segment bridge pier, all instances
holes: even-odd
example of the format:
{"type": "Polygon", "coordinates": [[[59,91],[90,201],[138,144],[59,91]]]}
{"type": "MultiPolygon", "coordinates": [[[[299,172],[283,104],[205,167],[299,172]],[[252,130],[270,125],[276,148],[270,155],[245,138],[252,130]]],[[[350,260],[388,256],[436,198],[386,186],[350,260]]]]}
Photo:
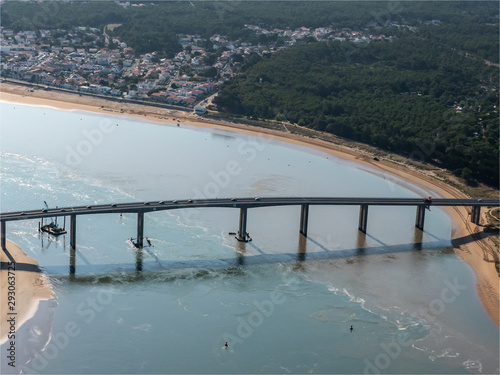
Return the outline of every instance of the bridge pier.
{"type": "Polygon", "coordinates": [[[143,250],[141,249],[136,249],[136,270],[137,272],[142,271],[142,266],[143,254],[143,250]]]}
{"type": "Polygon", "coordinates": [[[244,266],[246,261],[246,245],[244,242],[240,242],[238,241],[236,245],[237,249],[236,254],[236,264],[239,266],[244,266]]]}
{"type": "Polygon", "coordinates": [[[246,229],[247,221],[247,208],[245,207],[241,207],[240,210],[239,225],[238,238],[237,236],[238,241],[247,242],[248,242],[248,238],[246,229]]]}
{"type": "Polygon", "coordinates": [[[422,250],[423,232],[424,231],[420,230],[415,229],[414,231],[414,235],[413,246],[414,250],[422,250]]]}
{"type": "Polygon", "coordinates": [[[3,219],[1,222],[1,247],[2,249],[6,249],[6,223],[3,219]]]}
{"type": "Polygon", "coordinates": [[[426,206],[424,205],[418,205],[417,208],[416,219],[415,226],[419,229],[423,231],[424,225],[425,214],[426,206]]]}
{"type": "Polygon", "coordinates": [[[301,262],[306,260],[307,248],[307,238],[304,236],[300,236],[299,234],[299,239],[297,253],[297,262],[301,262]]]}
{"type": "Polygon", "coordinates": [[[308,221],[309,204],[303,204],[301,205],[300,224],[300,232],[303,236],[307,237],[308,221]]]}
{"type": "Polygon", "coordinates": [[[70,218],[70,275],[74,275],[76,271],[76,215],[71,215],[70,218]]]}
{"type": "Polygon", "coordinates": [[[361,205],[360,206],[359,223],[358,228],[362,233],[366,233],[367,223],[368,212],[368,208],[369,206],[365,204],[361,205]]]}
{"type": "Polygon", "coordinates": [[[481,206],[472,206],[471,217],[471,222],[477,225],[479,225],[480,220],[480,216],[481,206]]]}
{"type": "Polygon", "coordinates": [[[138,212],[137,229],[137,233],[136,246],[137,248],[141,248],[143,247],[143,243],[144,221],[144,212],[138,212]]]}

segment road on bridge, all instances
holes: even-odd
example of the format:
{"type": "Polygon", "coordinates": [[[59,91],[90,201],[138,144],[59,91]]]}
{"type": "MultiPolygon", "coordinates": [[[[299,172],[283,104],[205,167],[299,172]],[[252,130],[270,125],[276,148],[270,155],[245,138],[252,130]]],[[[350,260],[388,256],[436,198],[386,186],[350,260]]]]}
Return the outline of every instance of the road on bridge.
{"type": "MultiPolygon", "coordinates": [[[[247,208],[295,205],[351,205],[406,206],[418,206],[425,205],[424,200],[420,198],[393,198],[319,197],[268,197],[264,198],[229,198],[194,200],[189,199],[185,200],[152,201],[146,202],[120,203],[56,208],[4,213],[0,213],[0,221],[10,221],[36,219],[40,218],[95,214],[135,212],[148,212],[177,209],[210,207],[247,208]]],[[[492,206],[500,206],[500,199],[489,198],[477,199],[460,199],[434,198],[431,206],[469,206],[473,207],[492,206]]]]}

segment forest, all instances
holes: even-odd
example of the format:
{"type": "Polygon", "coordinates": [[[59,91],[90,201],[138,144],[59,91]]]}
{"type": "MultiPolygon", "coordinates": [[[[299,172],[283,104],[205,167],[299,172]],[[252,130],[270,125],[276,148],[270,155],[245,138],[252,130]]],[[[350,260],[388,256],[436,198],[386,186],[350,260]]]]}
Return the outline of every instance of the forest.
{"type": "Polygon", "coordinates": [[[286,121],[367,143],[426,162],[431,162],[451,170],[471,183],[476,179],[497,186],[499,177],[498,68],[486,65],[483,61],[469,58],[416,35],[407,35],[393,41],[358,45],[339,42],[322,42],[300,45],[260,58],[258,62],[246,68],[242,73],[222,86],[214,102],[230,112],[252,117],[286,121]]]}
{"type": "Polygon", "coordinates": [[[0,18],[3,27],[15,30],[68,29],[74,26],[89,26],[103,29],[106,24],[122,24],[111,32],[136,50],[137,54],[158,51],[170,57],[182,49],[176,34],[199,34],[206,38],[216,34],[222,34],[233,40],[244,40],[253,34],[243,25],[251,24],[267,28],[287,28],[308,27],[312,28],[333,25],[337,28],[350,28],[354,30],[371,29],[384,33],[392,23],[406,23],[416,26],[423,37],[484,58],[495,63],[499,63],[498,28],[498,1],[448,1],[444,2],[396,1],[249,1],[228,0],[208,1],[153,1],[147,2],[131,1],[130,3],[144,6],[130,6],[125,8],[112,1],[90,0],[86,1],[26,1],[5,1],[0,8],[0,18]],[[439,26],[425,24],[433,20],[440,20],[439,26]]]}

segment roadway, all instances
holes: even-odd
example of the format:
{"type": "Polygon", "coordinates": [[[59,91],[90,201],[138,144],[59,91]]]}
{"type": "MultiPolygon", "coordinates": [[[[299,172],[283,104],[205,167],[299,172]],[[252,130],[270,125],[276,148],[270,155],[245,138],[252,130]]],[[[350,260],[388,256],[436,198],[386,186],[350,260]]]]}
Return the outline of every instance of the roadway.
{"type": "MultiPolygon", "coordinates": [[[[112,213],[149,212],[178,209],[195,208],[249,208],[298,205],[346,205],[407,206],[424,206],[423,198],[395,198],[317,197],[267,197],[265,198],[227,198],[192,200],[193,199],[142,202],[120,203],[69,207],[0,213],[0,221],[4,222],[11,221],[36,219],[50,217],[112,213]]],[[[500,206],[500,199],[493,198],[473,199],[458,199],[436,198],[432,200],[432,206],[500,206]]]]}

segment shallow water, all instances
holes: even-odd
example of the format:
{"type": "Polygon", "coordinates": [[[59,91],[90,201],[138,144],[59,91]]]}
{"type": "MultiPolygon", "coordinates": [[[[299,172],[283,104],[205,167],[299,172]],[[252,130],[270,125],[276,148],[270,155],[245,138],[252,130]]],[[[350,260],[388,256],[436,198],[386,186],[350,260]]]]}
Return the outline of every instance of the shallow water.
{"type": "MultiPolygon", "coordinates": [[[[136,214],[78,216],[76,278],[69,277],[69,237],[50,238],[37,232],[37,221],[7,223],[7,236],[38,261],[55,284],[57,306],[44,307],[24,329],[41,326],[40,315],[53,311],[50,341],[43,351],[36,349],[24,372],[59,373],[455,373],[498,371],[498,328],[481,307],[475,289],[473,272],[450,249],[450,220],[437,208],[427,214],[424,234],[414,229],[414,207],[370,207],[367,236],[357,232],[358,207],[310,207],[308,240],[298,235],[300,207],[277,207],[249,209],[248,229],[254,241],[243,245],[228,233],[237,231],[239,211],[230,209],[198,209],[146,214],[145,234],[154,246],[144,248],[142,272],[136,273],[137,252],[127,239],[136,235],[136,214]]],[[[1,103],[1,211],[40,209],[45,199],[51,207],[132,201],[224,197],[285,196],[343,196],[408,197],[426,196],[433,192],[402,187],[397,179],[365,169],[323,153],[262,138],[229,132],[154,124],[134,119],[1,103]]]]}

